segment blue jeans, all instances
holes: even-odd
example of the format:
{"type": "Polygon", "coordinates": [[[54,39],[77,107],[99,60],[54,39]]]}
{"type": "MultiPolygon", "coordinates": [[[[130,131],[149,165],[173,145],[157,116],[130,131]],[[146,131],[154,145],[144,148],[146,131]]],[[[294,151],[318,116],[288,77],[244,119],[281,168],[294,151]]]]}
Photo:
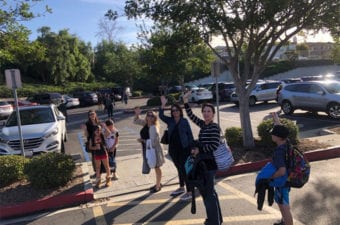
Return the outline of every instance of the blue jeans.
{"type": "Polygon", "coordinates": [[[214,185],[214,180],[216,172],[215,170],[211,170],[206,172],[206,182],[204,190],[199,190],[203,199],[204,205],[206,210],[207,218],[205,222],[206,225],[218,225],[222,224],[223,220],[220,207],[218,196],[215,190],[214,185]]]}

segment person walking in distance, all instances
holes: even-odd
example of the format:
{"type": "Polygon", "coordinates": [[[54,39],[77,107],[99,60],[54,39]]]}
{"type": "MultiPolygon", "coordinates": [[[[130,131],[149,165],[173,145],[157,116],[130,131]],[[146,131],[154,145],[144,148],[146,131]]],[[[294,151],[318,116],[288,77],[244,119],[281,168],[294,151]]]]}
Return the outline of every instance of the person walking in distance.
{"type": "Polygon", "coordinates": [[[200,145],[198,154],[203,156],[207,169],[206,178],[205,176],[206,182],[204,190],[199,190],[203,199],[204,205],[206,210],[207,218],[204,224],[207,225],[218,225],[222,224],[223,220],[218,197],[217,193],[214,187],[214,181],[217,169],[217,165],[213,155],[213,151],[217,149],[220,143],[220,128],[218,124],[214,123],[215,109],[213,105],[208,103],[203,103],[201,110],[203,116],[203,120],[194,115],[188,103],[190,92],[188,92],[183,95],[183,100],[185,109],[188,116],[194,123],[200,127],[199,136],[198,140],[200,145]]]}
{"type": "MultiPolygon", "coordinates": [[[[161,167],[164,163],[165,161],[162,147],[160,143],[159,127],[157,115],[152,111],[147,111],[145,120],[141,119],[140,118],[140,114],[141,112],[139,107],[136,107],[135,110],[134,123],[143,126],[147,126],[149,130],[149,137],[151,142],[152,148],[154,148],[156,152],[156,165],[154,169],[155,170],[156,178],[156,184],[152,187],[150,188],[150,192],[153,193],[158,192],[161,190],[162,186],[161,182],[162,174],[161,167]]],[[[140,139],[140,141],[145,143],[148,140],[140,139]]]]}
{"type": "Polygon", "coordinates": [[[114,125],[114,124],[113,120],[109,119],[107,119],[103,124],[105,141],[107,150],[108,152],[109,164],[112,175],[112,180],[118,180],[118,177],[116,173],[117,168],[116,157],[117,148],[119,141],[119,135],[118,131],[114,125]]]}
{"type": "Polygon", "coordinates": [[[190,154],[190,145],[193,140],[193,136],[191,128],[189,123],[187,119],[183,118],[183,111],[181,107],[177,104],[173,104],[171,107],[171,116],[164,116],[164,110],[167,100],[165,96],[161,96],[161,106],[159,109],[159,116],[161,120],[167,124],[169,145],[168,150],[174,164],[178,172],[179,182],[179,188],[174,191],[169,195],[173,196],[177,196],[185,192],[184,185],[186,185],[186,193],[179,198],[182,200],[190,200],[192,196],[187,183],[187,178],[185,170],[185,162],[190,154]]]}
{"type": "Polygon", "coordinates": [[[108,118],[111,119],[109,118],[113,119],[113,112],[114,104],[113,100],[109,94],[106,94],[105,99],[105,103],[107,111],[108,118]]]}

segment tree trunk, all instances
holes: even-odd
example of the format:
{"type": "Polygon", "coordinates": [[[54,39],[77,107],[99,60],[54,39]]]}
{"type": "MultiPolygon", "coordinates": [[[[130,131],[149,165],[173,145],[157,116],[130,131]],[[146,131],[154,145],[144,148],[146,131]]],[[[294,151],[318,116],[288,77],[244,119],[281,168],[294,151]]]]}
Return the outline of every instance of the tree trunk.
{"type": "Polygon", "coordinates": [[[251,148],[255,146],[252,129],[250,117],[249,108],[249,97],[244,95],[246,94],[244,93],[240,93],[239,98],[239,105],[240,119],[243,137],[243,146],[247,148],[251,148]]]}

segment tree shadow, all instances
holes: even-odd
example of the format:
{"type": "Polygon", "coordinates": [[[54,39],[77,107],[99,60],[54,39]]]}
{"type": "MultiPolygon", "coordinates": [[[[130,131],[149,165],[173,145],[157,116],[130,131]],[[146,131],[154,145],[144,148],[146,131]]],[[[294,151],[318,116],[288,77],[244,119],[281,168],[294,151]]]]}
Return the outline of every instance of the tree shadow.
{"type": "Polygon", "coordinates": [[[316,223],[320,217],[327,217],[327,224],[339,224],[340,219],[340,215],[338,210],[340,209],[340,203],[339,198],[340,188],[332,185],[327,179],[323,178],[316,181],[307,185],[313,185],[312,191],[305,192],[305,193],[300,190],[296,190],[301,192],[300,196],[298,200],[294,201],[294,207],[292,210],[293,212],[295,208],[301,208],[297,214],[297,218],[305,224],[316,224],[316,223]]]}

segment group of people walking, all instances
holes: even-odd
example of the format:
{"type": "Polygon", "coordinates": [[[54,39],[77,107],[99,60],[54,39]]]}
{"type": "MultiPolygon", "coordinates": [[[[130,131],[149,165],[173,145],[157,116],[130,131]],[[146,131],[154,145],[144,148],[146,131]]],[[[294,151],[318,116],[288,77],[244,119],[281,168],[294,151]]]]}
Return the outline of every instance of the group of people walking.
{"type": "Polygon", "coordinates": [[[101,173],[106,173],[105,186],[111,186],[111,180],[117,180],[116,167],[117,167],[115,158],[116,156],[117,147],[119,142],[119,134],[116,128],[112,119],[108,119],[104,122],[101,122],[94,110],[90,110],[88,113],[88,119],[82,127],[86,138],[86,147],[89,152],[91,152],[93,169],[94,168],[96,180],[95,185],[98,189],[101,184],[101,173]]]}
{"type": "MultiPolygon", "coordinates": [[[[202,119],[194,114],[188,102],[190,92],[183,95],[184,109],[189,119],[200,128],[198,137],[195,141],[193,135],[188,119],[184,118],[183,108],[177,104],[170,105],[170,116],[165,115],[164,111],[167,101],[166,97],[161,96],[161,104],[158,113],[148,109],[144,119],[141,118],[141,109],[135,106],[133,123],[141,126],[139,142],[141,143],[143,160],[142,171],[143,174],[149,174],[151,169],[148,165],[146,155],[147,141],[155,151],[156,164],[153,168],[155,172],[155,183],[150,189],[150,193],[155,193],[161,191],[162,187],[162,166],[165,162],[165,158],[163,148],[160,142],[161,137],[159,119],[166,124],[168,132],[168,153],[172,160],[177,170],[179,182],[179,187],[170,193],[173,198],[180,195],[180,200],[185,201],[190,200],[195,194],[189,184],[185,166],[186,161],[190,155],[199,155],[203,159],[206,171],[204,188],[198,188],[203,200],[207,217],[204,224],[209,225],[219,225],[223,223],[223,218],[217,193],[214,186],[217,169],[217,165],[213,153],[220,145],[221,129],[218,124],[214,122],[215,112],[215,107],[209,103],[204,103],[201,109],[202,119]]],[[[85,132],[92,155],[94,169],[96,173],[96,186],[99,187],[101,183],[100,175],[103,167],[106,174],[106,186],[111,186],[111,179],[117,179],[115,159],[119,137],[118,131],[115,127],[113,121],[109,119],[102,123],[99,120],[94,111],[89,111],[89,118],[86,123],[85,132]]],[[[289,206],[289,189],[275,189],[275,201],[278,203],[283,219],[275,225],[291,225],[293,222],[289,206]]],[[[275,154],[274,161],[278,167],[278,172],[274,174],[272,178],[280,176],[286,172],[283,161],[282,155],[275,154]]],[[[279,135],[272,131],[272,140],[278,144],[278,149],[283,149],[287,136],[287,129],[285,135],[279,135]]]]}

